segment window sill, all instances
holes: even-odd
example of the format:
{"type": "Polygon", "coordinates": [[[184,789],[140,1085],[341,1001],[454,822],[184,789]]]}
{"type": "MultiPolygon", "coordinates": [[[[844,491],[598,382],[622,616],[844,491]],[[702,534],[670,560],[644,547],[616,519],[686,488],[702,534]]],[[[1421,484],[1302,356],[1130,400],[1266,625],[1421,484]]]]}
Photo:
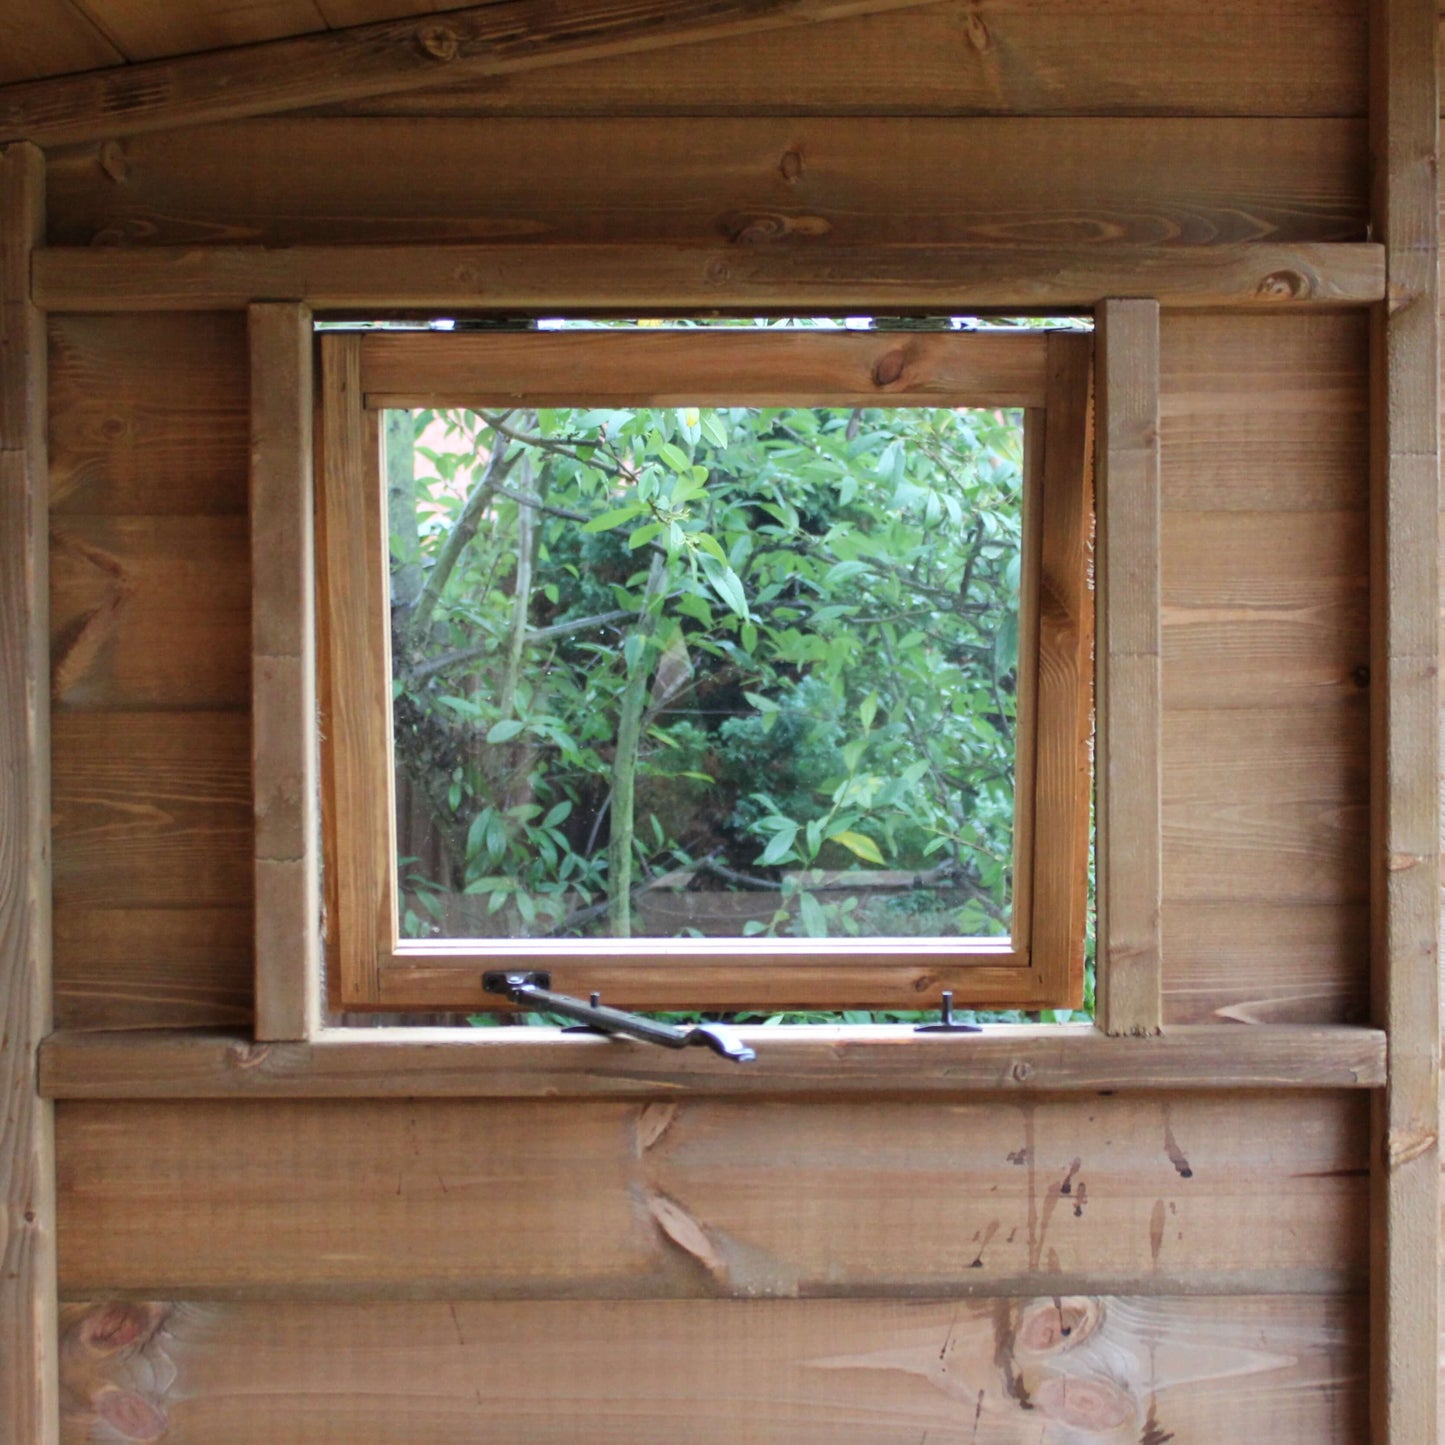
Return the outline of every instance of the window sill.
{"type": "Polygon", "coordinates": [[[538,1029],[472,1031],[463,1029],[324,1030],[311,1042],[258,1044],[239,1034],[195,1031],[60,1032],[45,1040],[40,1051],[40,1092],[52,1099],[495,1097],[673,1098],[687,1096],[871,1095],[951,1095],[1107,1091],[1379,1088],[1386,1082],[1386,1035],[1368,1027],[1289,1025],[1189,1025],[1147,1038],[1110,1038],[1090,1025],[989,1025],[978,1035],[915,1034],[908,1026],[807,1026],[740,1029],[736,1033],[759,1050],[755,1062],[737,1065],[698,1048],[677,1053],[645,1044],[538,1029]]]}

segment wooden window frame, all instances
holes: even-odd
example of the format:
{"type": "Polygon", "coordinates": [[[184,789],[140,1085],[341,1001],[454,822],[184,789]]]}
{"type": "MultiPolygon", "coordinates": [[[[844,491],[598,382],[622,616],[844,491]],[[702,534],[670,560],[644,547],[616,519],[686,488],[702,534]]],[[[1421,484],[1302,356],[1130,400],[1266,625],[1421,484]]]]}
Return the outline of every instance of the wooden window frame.
{"type": "Polygon", "coordinates": [[[333,332],[322,335],[318,549],[328,988],[335,1009],[437,1012],[498,1006],[480,987],[487,968],[546,968],[564,993],[603,992],[609,1002],[632,1008],[916,1008],[933,1004],[945,987],[972,1006],[1076,1007],[1082,1002],[1090,787],[1092,619],[1089,590],[1091,336],[1075,333],[852,335],[817,331],[603,331],[550,333],[333,332]],[[1025,412],[1025,536],[1021,639],[1021,713],[1013,930],[1002,940],[756,939],[572,940],[402,940],[397,933],[386,544],[378,413],[388,407],[562,405],[768,404],[1022,407],[1025,412]]]}

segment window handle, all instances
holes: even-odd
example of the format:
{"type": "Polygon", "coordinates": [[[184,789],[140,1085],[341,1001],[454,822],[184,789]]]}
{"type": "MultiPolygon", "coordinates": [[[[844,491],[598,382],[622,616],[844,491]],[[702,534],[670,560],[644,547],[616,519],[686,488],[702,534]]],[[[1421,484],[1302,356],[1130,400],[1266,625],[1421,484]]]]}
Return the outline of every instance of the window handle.
{"type": "Polygon", "coordinates": [[[686,1026],[669,1025],[630,1012],[602,1006],[595,992],[590,1002],[550,991],[551,974],[541,971],[523,972],[489,971],[482,976],[483,990],[504,996],[517,1004],[571,1018],[590,1030],[607,1035],[620,1035],[674,1049],[695,1045],[707,1047],[723,1057],[739,1062],[753,1061],[756,1052],[711,1023],[686,1026]]]}

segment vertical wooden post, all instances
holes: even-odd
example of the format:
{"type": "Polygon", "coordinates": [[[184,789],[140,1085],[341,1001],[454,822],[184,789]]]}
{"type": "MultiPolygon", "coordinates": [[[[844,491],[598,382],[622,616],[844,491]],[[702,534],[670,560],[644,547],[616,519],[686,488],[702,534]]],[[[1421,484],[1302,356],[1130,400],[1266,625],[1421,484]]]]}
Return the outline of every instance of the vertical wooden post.
{"type": "Polygon", "coordinates": [[[1387,251],[1388,298],[1375,312],[1372,329],[1371,808],[1372,973],[1375,1020],[1389,1032],[1389,1080],[1376,1110],[1372,1224],[1372,1439],[1378,1442],[1434,1441],[1437,1437],[1439,1196],[1439,1055],[1438,560],[1438,286],[1436,8],[1432,0],[1374,0],[1371,15],[1371,130],[1374,234],[1387,251]]]}
{"type": "Polygon", "coordinates": [[[44,235],[44,162],[40,150],[26,142],[0,148],[0,1040],[0,1385],[0,1427],[9,1439],[51,1445],[58,1439],[54,1178],[52,1110],[36,1094],[36,1047],[51,1025],[49,844],[48,647],[48,539],[46,441],[46,343],[43,316],[30,304],[30,262],[44,235]]]}
{"type": "Polygon", "coordinates": [[[1100,1027],[1110,1034],[1154,1034],[1161,1029],[1161,713],[1160,615],[1159,306],[1148,300],[1104,301],[1097,316],[1097,661],[1097,1014],[1100,1027]]]}
{"type": "Polygon", "coordinates": [[[250,512],[252,575],[252,669],[256,988],[256,1038],[264,1040],[297,1040],[307,1038],[320,1023],[319,929],[320,925],[317,807],[312,424],[312,327],[310,310],[300,303],[261,303],[249,307],[251,402],[250,512]]]}

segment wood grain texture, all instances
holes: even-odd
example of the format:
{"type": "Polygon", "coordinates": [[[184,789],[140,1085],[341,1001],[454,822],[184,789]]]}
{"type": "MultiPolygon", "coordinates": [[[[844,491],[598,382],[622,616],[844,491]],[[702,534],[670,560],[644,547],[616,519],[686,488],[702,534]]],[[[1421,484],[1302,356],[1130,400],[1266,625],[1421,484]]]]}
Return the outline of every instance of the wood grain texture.
{"type": "Polygon", "coordinates": [[[496,0],[438,18],[393,21],[175,59],[156,60],[111,71],[18,84],[0,91],[0,139],[27,139],[46,145],[229,119],[404,90],[441,79],[466,81],[590,58],[615,58],[680,44],[808,26],[849,15],[907,10],[922,0],[573,0],[562,10],[530,0],[496,0]]]}
{"type": "Polygon", "coordinates": [[[1209,1020],[1346,1022],[1363,1018],[1369,980],[1364,838],[1367,783],[1368,583],[1367,327],[1363,316],[1195,317],[1174,313],[1161,328],[1163,694],[1168,755],[1163,903],[1165,1020],[1169,1025],[1209,1020]]]}
{"type": "Polygon", "coordinates": [[[588,332],[495,333],[372,332],[362,338],[361,385],[367,407],[710,405],[715,397],[735,406],[946,406],[963,395],[975,406],[1041,407],[1046,403],[1048,338],[1040,333],[977,335],[961,348],[951,334],[774,332],[660,329],[611,336],[605,366],[596,365],[597,336],[588,332]]]}
{"type": "Polygon", "coordinates": [[[61,151],[51,169],[49,243],[58,246],[552,243],[732,243],[749,248],[915,243],[974,245],[1182,246],[1363,241],[1365,237],[1365,127],[1355,121],[1231,119],[1052,119],[676,117],[664,125],[645,119],[453,121],[282,119],[193,128],[61,151]]]}
{"type": "Polygon", "coordinates": [[[185,1033],[57,1033],[42,1046],[41,1086],[49,1097],[101,1099],[404,1097],[614,1097],[676,1099],[687,1095],[773,1097],[788,1095],[1027,1095],[1080,1091],[1377,1088],[1384,1079],[1384,1036],[1371,1029],[1179,1027],[1146,1040],[1115,1041],[1087,1026],[989,1026],[984,1035],[952,1040],[899,1027],[844,1028],[816,1025],[739,1030],[759,1058],[741,1069],[703,1053],[675,1055],[644,1046],[530,1030],[325,1029],[306,1045],[256,1045],[248,1035],[185,1033]]]}
{"type": "Polygon", "coordinates": [[[234,516],[125,516],[101,513],[57,513],[52,519],[50,554],[51,691],[55,707],[60,710],[245,708],[250,695],[250,587],[246,519],[234,516]]]}
{"type": "Polygon", "coordinates": [[[322,246],[288,249],[251,247],[44,249],[34,258],[33,293],[38,304],[51,311],[161,311],[241,308],[260,295],[289,295],[319,310],[401,311],[474,307],[553,313],[569,311],[639,313],[716,311],[837,314],[851,309],[1040,312],[1091,308],[1108,296],[1151,295],[1170,308],[1292,310],[1370,305],[1384,295],[1383,252],[1373,243],[1102,247],[1087,245],[1005,248],[903,243],[862,247],[764,247],[657,245],[322,246]]]}
{"type": "Polygon", "coordinates": [[[35,1050],[51,1025],[51,969],[49,838],[49,717],[46,643],[47,541],[45,417],[46,376],[44,323],[28,299],[30,259],[44,232],[44,162],[33,145],[0,147],[0,1009],[0,1393],[0,1419],[16,1438],[49,1445],[56,1439],[58,1407],[54,1340],[55,1234],[52,1112],[36,1093],[35,1050]]]}
{"type": "Polygon", "coordinates": [[[119,63],[124,57],[74,0],[28,0],[24,6],[7,7],[0,15],[0,84],[10,84],[38,76],[78,72],[119,63]]]}
{"type": "Polygon", "coordinates": [[[1097,479],[1098,743],[1100,762],[1097,797],[1098,957],[1097,995],[1100,1026],[1109,1034],[1156,1034],[1161,1027],[1162,745],[1160,578],[1159,306],[1151,301],[1108,300],[1097,312],[1098,384],[1097,479]]]}
{"type": "Polygon", "coordinates": [[[122,908],[203,908],[249,906],[252,900],[252,809],[249,720],[245,714],[197,712],[167,713],[88,712],[58,715],[53,728],[54,891],[57,909],[79,907],[122,908]]]}
{"type": "Polygon", "coordinates": [[[1366,104],[1364,16],[1350,0],[1231,0],[1206,9],[1169,4],[1049,3],[1045,0],[993,0],[985,7],[951,0],[897,16],[860,17],[819,26],[803,40],[759,45],[750,39],[720,40],[659,55],[637,55],[624,66],[594,61],[496,78],[485,86],[435,88],[345,105],[347,113],[426,116],[963,114],[1363,116],[1366,104]]]}
{"type": "Polygon", "coordinates": [[[1366,1250],[1368,1094],[1243,1095],[867,1102],[683,1100],[646,1103],[452,1100],[57,1104],[61,1291],[73,1297],[139,1292],[144,1297],[320,1297],[629,1298],[643,1296],[943,1296],[1036,1293],[1041,1269],[1055,1288],[1159,1293],[1332,1292],[1358,1284],[1366,1250]]]}
{"type": "Polygon", "coordinates": [[[252,761],[255,833],[256,1038],[304,1039],[318,1026],[321,994],[320,933],[321,922],[316,679],[313,459],[312,320],[305,306],[268,302],[250,307],[251,403],[252,761]]]}
{"type": "Polygon", "coordinates": [[[51,319],[50,446],[52,514],[227,515],[244,518],[247,505],[248,449],[247,343],[243,316],[195,314],[168,316],[72,316],[51,319]]]}
{"type": "Polygon", "coordinates": [[[1372,1015],[1391,1033],[1391,1065],[1387,1089],[1376,1101],[1372,1155],[1371,1438],[1376,1442],[1435,1439],[1438,1431],[1440,1208],[1440,1010],[1439,367],[1438,18],[1430,0],[1372,0],[1371,15],[1371,130],[1374,227],[1387,246],[1391,301],[1371,313],[1372,685],[1369,871],[1372,918],[1372,1015]]]}
{"type": "Polygon", "coordinates": [[[610,1445],[683,1440],[714,1445],[743,1438],[764,1445],[1001,1445],[1245,1438],[1257,1432],[1278,1441],[1358,1439],[1365,1415],[1363,1311],[1356,1300],[1247,1296],[1221,1300],[1067,1295],[914,1303],[875,1300],[504,1304],[446,1299],[384,1305],[127,1302],[104,1299],[65,1307],[62,1343],[67,1399],[64,1440],[81,1445],[120,1419],[160,1429],[173,1445],[311,1445],[320,1429],[353,1445],[390,1445],[399,1440],[464,1442],[585,1440],[610,1445]]]}
{"type": "Polygon", "coordinates": [[[327,28],[314,0],[210,0],[203,6],[177,6],[170,0],[82,0],[86,8],[129,62],[140,61],[256,43],[327,28]]]}
{"type": "Polygon", "coordinates": [[[253,950],[251,913],[246,908],[93,908],[73,906],[64,908],[54,920],[55,1024],[62,1029],[152,1029],[230,1026],[251,1029],[253,1014],[253,950]]]}

